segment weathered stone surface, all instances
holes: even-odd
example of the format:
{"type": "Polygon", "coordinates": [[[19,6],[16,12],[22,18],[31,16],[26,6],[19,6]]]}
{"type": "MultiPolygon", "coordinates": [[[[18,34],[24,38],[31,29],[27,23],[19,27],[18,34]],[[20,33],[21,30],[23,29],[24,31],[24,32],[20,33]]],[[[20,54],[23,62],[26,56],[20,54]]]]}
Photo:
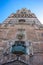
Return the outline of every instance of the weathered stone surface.
{"type": "Polygon", "coordinates": [[[43,65],[43,23],[42,25],[38,19],[37,19],[36,15],[29,10],[28,11],[25,7],[24,9],[19,10],[15,13],[11,14],[1,25],[0,23],[0,62],[1,64],[5,63],[10,62],[15,59],[17,59],[16,55],[11,53],[10,51],[12,46],[15,42],[16,41],[18,41],[17,36],[18,33],[19,35],[20,31],[18,30],[22,29],[25,30],[21,32],[24,34],[24,38],[20,41],[25,41],[26,49],[27,54],[25,56],[25,54],[20,56],[19,61],[15,61],[11,63],[5,64],[6,65],[19,65],[17,64],[22,65],[27,65],[21,62],[21,61],[25,62],[29,65],[43,65]],[[4,57],[3,53],[6,52],[9,54],[5,56],[4,57]],[[29,55],[32,53],[32,56],[29,55]]]}

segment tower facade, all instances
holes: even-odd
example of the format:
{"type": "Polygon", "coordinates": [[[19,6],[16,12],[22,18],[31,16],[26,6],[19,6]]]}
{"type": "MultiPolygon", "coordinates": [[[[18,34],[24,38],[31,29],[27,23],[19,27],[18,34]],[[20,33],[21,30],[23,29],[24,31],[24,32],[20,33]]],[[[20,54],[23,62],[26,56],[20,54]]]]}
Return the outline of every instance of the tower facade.
{"type": "Polygon", "coordinates": [[[1,25],[0,23],[0,64],[3,65],[19,65],[17,64],[22,65],[43,65],[43,26],[37,18],[36,15],[29,10],[25,9],[27,8],[21,8],[23,9],[19,10],[15,13],[13,13],[9,16],[8,17],[1,25]]]}

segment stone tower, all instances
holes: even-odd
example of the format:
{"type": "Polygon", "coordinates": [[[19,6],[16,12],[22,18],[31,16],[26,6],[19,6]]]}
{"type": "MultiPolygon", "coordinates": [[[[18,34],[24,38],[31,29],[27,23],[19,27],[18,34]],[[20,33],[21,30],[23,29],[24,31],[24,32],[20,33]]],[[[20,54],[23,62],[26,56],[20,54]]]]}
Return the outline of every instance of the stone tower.
{"type": "Polygon", "coordinates": [[[17,64],[22,65],[43,65],[43,26],[37,18],[36,15],[29,10],[25,9],[27,8],[22,8],[22,9],[17,11],[16,13],[12,13],[1,25],[0,23],[0,65],[19,65],[17,64]]]}

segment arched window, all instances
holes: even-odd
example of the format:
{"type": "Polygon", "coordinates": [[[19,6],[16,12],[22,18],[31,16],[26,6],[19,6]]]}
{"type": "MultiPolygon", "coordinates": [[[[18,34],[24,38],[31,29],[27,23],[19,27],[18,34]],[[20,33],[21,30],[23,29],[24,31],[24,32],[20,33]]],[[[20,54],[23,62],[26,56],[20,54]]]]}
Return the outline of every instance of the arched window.
{"type": "Polygon", "coordinates": [[[19,22],[22,23],[26,21],[24,19],[20,19],[19,22]]]}

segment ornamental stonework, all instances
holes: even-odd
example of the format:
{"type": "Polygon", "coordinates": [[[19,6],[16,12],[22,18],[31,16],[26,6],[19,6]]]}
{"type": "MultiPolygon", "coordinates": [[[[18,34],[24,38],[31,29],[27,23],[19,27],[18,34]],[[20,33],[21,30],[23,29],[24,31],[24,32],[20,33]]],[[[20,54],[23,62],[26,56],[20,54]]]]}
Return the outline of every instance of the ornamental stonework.
{"type": "Polygon", "coordinates": [[[5,21],[1,24],[0,25],[0,65],[19,65],[17,64],[22,65],[43,65],[43,24],[40,23],[40,22],[34,13],[33,13],[29,10],[25,8],[21,8],[23,9],[19,10],[15,13],[13,13],[9,16],[7,17],[9,18],[5,19],[5,21]]]}

